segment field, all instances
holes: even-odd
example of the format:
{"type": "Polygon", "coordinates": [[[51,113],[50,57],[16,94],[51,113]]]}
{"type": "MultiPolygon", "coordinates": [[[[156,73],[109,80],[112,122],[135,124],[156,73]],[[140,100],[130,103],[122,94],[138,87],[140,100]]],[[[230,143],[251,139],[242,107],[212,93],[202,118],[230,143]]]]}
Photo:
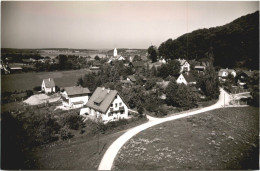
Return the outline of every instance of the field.
{"type": "Polygon", "coordinates": [[[61,71],[49,72],[44,72],[24,73],[6,75],[2,75],[1,78],[1,92],[11,91],[12,92],[16,90],[17,91],[31,90],[36,86],[41,86],[42,82],[43,79],[50,78],[54,78],[55,84],[60,87],[75,86],[79,77],[83,76],[90,71],[85,69],[80,69],[82,70],[61,71]]]}
{"type": "Polygon", "coordinates": [[[242,108],[232,108],[220,109],[189,117],[161,124],[144,131],[137,135],[124,145],[120,151],[114,163],[113,170],[186,170],[190,169],[195,170],[227,170],[234,169],[238,170],[255,169],[259,169],[259,116],[258,112],[259,108],[247,107],[242,108]]]}
{"type": "Polygon", "coordinates": [[[97,169],[102,158],[108,147],[120,136],[128,129],[135,126],[139,125],[147,121],[145,118],[130,123],[126,125],[120,126],[110,130],[104,134],[99,135],[99,138],[96,134],[94,137],[88,136],[76,136],[70,140],[60,142],[51,144],[46,147],[38,148],[37,150],[33,151],[31,155],[33,155],[35,159],[36,165],[34,169],[45,170],[78,170],[97,170],[97,169]]]}

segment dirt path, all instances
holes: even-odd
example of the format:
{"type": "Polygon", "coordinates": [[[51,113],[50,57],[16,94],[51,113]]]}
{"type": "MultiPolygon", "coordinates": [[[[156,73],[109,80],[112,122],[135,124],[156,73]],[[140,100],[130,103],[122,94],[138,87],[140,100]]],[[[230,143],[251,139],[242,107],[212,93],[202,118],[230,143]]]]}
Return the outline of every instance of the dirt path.
{"type": "Polygon", "coordinates": [[[138,126],[131,129],[118,138],[117,140],[112,143],[105,153],[103,157],[99,166],[98,170],[111,170],[114,160],[117,154],[123,145],[131,138],[135,135],[142,131],[146,129],[164,122],[170,121],[182,118],[193,115],[199,114],[208,111],[223,107],[229,105],[230,98],[228,93],[226,92],[222,89],[220,89],[220,94],[218,102],[216,104],[190,112],[177,115],[164,118],[155,118],[148,116],[149,122],[138,126]]]}

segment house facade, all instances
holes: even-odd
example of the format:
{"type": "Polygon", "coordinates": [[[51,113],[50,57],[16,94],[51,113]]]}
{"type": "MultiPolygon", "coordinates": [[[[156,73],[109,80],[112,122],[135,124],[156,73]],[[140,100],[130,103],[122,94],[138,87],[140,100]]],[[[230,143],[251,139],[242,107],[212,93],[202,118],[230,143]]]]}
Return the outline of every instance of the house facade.
{"type": "Polygon", "coordinates": [[[116,90],[105,89],[104,87],[97,87],[93,94],[90,98],[88,102],[85,106],[85,108],[81,108],[80,115],[84,116],[91,115],[89,116],[94,116],[96,118],[101,118],[103,122],[107,122],[116,120],[124,118],[128,118],[128,110],[129,108],[127,104],[116,90]]]}
{"type": "Polygon", "coordinates": [[[88,88],[84,88],[79,86],[75,86],[73,87],[65,87],[63,92],[61,93],[61,97],[63,101],[63,106],[69,107],[72,108],[78,108],[82,107],[88,102],[90,94],[90,92],[88,88]]]}
{"type": "Polygon", "coordinates": [[[47,78],[49,79],[44,79],[42,83],[41,90],[45,92],[46,93],[53,93],[57,90],[55,90],[55,86],[54,79],[52,78],[47,78]]]}
{"type": "Polygon", "coordinates": [[[193,75],[192,74],[187,72],[188,73],[184,73],[180,74],[180,75],[177,79],[177,81],[176,79],[177,84],[182,84],[189,85],[196,84],[196,81],[193,75]]]}
{"type": "Polygon", "coordinates": [[[185,72],[189,72],[190,70],[190,64],[186,61],[188,60],[182,59],[178,59],[178,60],[180,64],[180,73],[185,72]]]}

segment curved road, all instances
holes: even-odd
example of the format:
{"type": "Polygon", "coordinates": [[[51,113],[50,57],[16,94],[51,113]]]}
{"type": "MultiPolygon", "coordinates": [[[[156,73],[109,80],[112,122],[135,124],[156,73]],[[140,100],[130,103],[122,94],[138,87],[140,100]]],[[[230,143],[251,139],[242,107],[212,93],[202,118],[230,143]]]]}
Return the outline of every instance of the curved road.
{"type": "Polygon", "coordinates": [[[220,94],[218,102],[216,104],[190,112],[177,115],[171,116],[164,118],[157,118],[149,117],[148,115],[149,122],[146,123],[138,126],[131,129],[125,133],[112,143],[105,153],[103,157],[99,166],[98,170],[111,170],[114,160],[117,154],[123,145],[131,138],[135,135],[142,131],[146,129],[164,122],[170,121],[201,113],[219,108],[223,107],[225,102],[225,105],[228,105],[230,100],[229,94],[222,89],[220,89],[220,94]]]}

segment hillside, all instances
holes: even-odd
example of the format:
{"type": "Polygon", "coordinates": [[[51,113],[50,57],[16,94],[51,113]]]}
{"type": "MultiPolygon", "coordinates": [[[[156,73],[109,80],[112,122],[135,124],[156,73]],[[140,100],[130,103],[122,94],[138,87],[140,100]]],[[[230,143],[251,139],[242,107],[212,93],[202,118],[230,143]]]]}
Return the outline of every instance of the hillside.
{"type": "Polygon", "coordinates": [[[227,24],[222,26],[205,29],[200,29],[183,35],[174,40],[170,39],[162,43],[159,47],[159,55],[169,59],[183,58],[190,59],[198,59],[214,57],[214,63],[216,66],[227,67],[246,67],[252,69],[258,69],[259,59],[259,10],[257,12],[243,16],[227,24]]]}

